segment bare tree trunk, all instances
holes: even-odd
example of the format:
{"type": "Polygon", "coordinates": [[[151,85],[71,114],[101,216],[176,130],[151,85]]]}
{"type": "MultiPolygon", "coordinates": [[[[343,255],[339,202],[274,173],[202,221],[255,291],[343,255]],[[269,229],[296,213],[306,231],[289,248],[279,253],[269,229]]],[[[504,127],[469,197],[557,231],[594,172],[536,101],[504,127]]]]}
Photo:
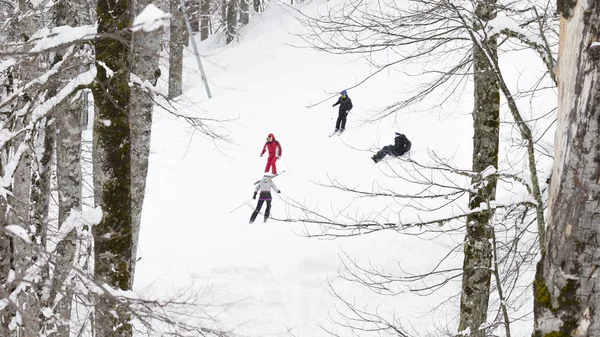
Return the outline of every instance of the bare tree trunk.
{"type": "MultiPolygon", "coordinates": [[[[32,210],[31,203],[32,175],[31,165],[32,163],[32,155],[29,148],[22,156],[15,171],[13,181],[13,197],[10,203],[13,210],[11,213],[12,219],[10,223],[19,225],[27,231],[31,240],[35,243],[35,233],[30,231],[31,219],[30,215],[32,210]]],[[[31,284],[26,284],[27,288],[17,296],[18,304],[22,318],[22,325],[19,329],[20,333],[26,336],[35,336],[39,335],[39,325],[37,313],[39,312],[39,306],[36,293],[37,285],[31,284]]],[[[36,258],[31,246],[26,243],[21,239],[13,238],[13,252],[14,268],[18,278],[23,277],[26,270],[36,258]]],[[[18,145],[25,140],[21,138],[17,142],[18,145]]]]}
{"type": "MultiPolygon", "coordinates": [[[[131,149],[129,115],[130,93],[130,40],[123,31],[119,39],[108,37],[100,39],[94,42],[97,63],[102,62],[113,71],[112,76],[108,76],[104,67],[97,65],[98,72],[92,89],[97,110],[94,127],[93,167],[95,204],[102,209],[103,217],[100,223],[93,227],[95,264],[94,269],[96,281],[118,290],[130,290],[132,281],[131,268],[132,236],[131,196],[131,149]]],[[[131,315],[123,304],[118,303],[107,292],[97,298],[94,327],[96,337],[121,337],[132,336],[131,315]]],[[[113,31],[115,27],[127,27],[132,24],[129,0],[99,0],[97,5],[98,27],[99,34],[113,31]]]]}
{"type": "Polygon", "coordinates": [[[209,34],[210,12],[210,4],[211,4],[210,0],[200,0],[200,14],[201,12],[200,21],[200,33],[201,41],[205,40],[208,38],[209,34]]]}
{"type": "Polygon", "coordinates": [[[188,17],[190,21],[191,28],[193,33],[199,32],[200,22],[200,1],[202,0],[191,0],[186,2],[186,10],[187,8],[188,17]]]}
{"type": "Polygon", "coordinates": [[[600,336],[600,328],[599,255],[600,248],[598,219],[600,195],[598,156],[600,149],[600,111],[597,106],[600,99],[600,49],[596,42],[600,19],[600,7],[594,2],[558,0],[557,6],[561,15],[561,22],[558,64],[559,69],[558,116],[554,150],[554,164],[550,183],[546,248],[538,265],[534,285],[534,313],[535,325],[534,336],[600,336]]]}
{"type": "MultiPolygon", "coordinates": [[[[58,221],[58,228],[61,228],[67,217],[73,209],[81,211],[81,169],[80,162],[81,132],[80,115],[81,99],[79,95],[75,95],[58,104],[49,114],[56,117],[54,123],[46,128],[46,151],[53,150],[56,143],[57,161],[58,203],[59,208],[58,221]]],[[[50,286],[49,297],[46,302],[47,306],[54,309],[55,317],[49,317],[44,321],[43,330],[54,336],[68,337],[70,332],[71,305],[73,298],[73,292],[69,276],[73,267],[76,244],[76,232],[72,231],[57,245],[56,254],[52,259],[54,264],[52,279],[47,281],[50,286]]],[[[72,1],[62,0],[56,3],[54,7],[55,20],[54,25],[59,26],[67,25],[74,26],[79,25],[78,5],[72,1]]],[[[61,73],[53,90],[60,90],[64,84],[77,75],[80,68],[76,63],[77,59],[70,59],[64,62],[72,63],[61,73]]],[[[56,53],[55,62],[63,61],[63,55],[65,49],[56,53]]],[[[50,182],[48,176],[48,181],[43,183],[48,189],[46,195],[50,195],[50,182]]],[[[50,158],[46,164],[50,175],[50,158]]]]}
{"type": "Polygon", "coordinates": [[[254,11],[258,13],[261,9],[261,0],[253,0],[253,5],[254,11]]]}
{"type": "MultiPolygon", "coordinates": [[[[35,242],[35,232],[31,231],[31,212],[33,208],[31,204],[32,176],[32,163],[33,155],[30,148],[22,156],[13,177],[13,203],[10,203],[13,208],[11,224],[19,224],[29,233],[31,241],[35,242]]],[[[37,293],[37,284],[30,283],[25,290],[18,295],[17,299],[23,324],[17,329],[19,334],[27,336],[39,336],[39,303],[37,293]]],[[[23,277],[26,269],[38,259],[32,247],[20,239],[13,239],[13,267],[17,274],[17,278],[23,277]]],[[[19,65],[18,76],[20,83],[25,83],[37,77],[38,71],[38,65],[36,57],[28,57],[19,65]]],[[[26,16],[19,24],[19,34],[24,42],[28,41],[31,36],[36,30],[36,23],[33,17],[26,16]]],[[[32,5],[28,0],[19,0],[19,10],[21,14],[27,13],[32,5]]],[[[31,100],[29,93],[26,91],[16,108],[21,108],[31,100]]],[[[24,127],[29,123],[29,118],[25,116],[18,119],[17,129],[24,127]]],[[[22,142],[29,141],[24,137],[18,137],[14,143],[14,149],[18,148],[22,142]]],[[[33,141],[29,138],[30,146],[33,141]]]]}
{"type": "MultiPolygon", "coordinates": [[[[473,171],[480,173],[478,177],[472,181],[473,188],[477,189],[476,193],[471,193],[469,207],[472,211],[484,207],[483,211],[472,213],[465,219],[467,223],[464,250],[464,255],[459,332],[469,328],[472,336],[479,337],[485,337],[485,330],[479,330],[482,324],[486,324],[490,288],[492,256],[490,214],[485,208],[486,204],[495,199],[497,181],[491,176],[482,174],[489,166],[498,169],[499,126],[499,102],[500,98],[498,82],[494,70],[488,61],[486,54],[478,45],[474,45],[473,55],[474,89],[475,93],[474,102],[473,124],[474,128],[473,147],[473,171]]],[[[494,18],[494,0],[478,3],[476,12],[479,20],[488,21],[494,18]]],[[[497,59],[497,43],[495,37],[489,37],[482,42],[497,59]]]]}
{"type": "Polygon", "coordinates": [[[245,25],[249,23],[249,0],[240,0],[240,10],[241,12],[240,17],[240,21],[242,25],[245,25]]]}
{"type": "Polygon", "coordinates": [[[221,3],[220,10],[220,14],[221,26],[225,29],[226,29],[227,21],[227,8],[229,0],[222,0],[221,3]]]}
{"type": "MultiPolygon", "coordinates": [[[[69,97],[59,105],[60,113],[57,120],[57,182],[59,198],[59,209],[58,220],[60,229],[73,210],[81,211],[82,195],[81,149],[82,133],[82,127],[80,122],[81,110],[81,101],[78,97],[73,103],[69,97]]],[[[56,327],[58,336],[68,337],[70,329],[69,322],[71,315],[71,308],[73,297],[73,290],[71,286],[73,279],[71,273],[74,266],[77,235],[74,229],[57,245],[56,255],[56,262],[50,297],[53,303],[60,292],[62,298],[56,305],[56,312],[63,322],[56,327]]]]}
{"type": "MultiPolygon", "coordinates": [[[[129,120],[131,128],[131,194],[132,200],[131,205],[133,234],[132,238],[133,242],[131,267],[133,280],[137,255],[137,246],[139,235],[146,183],[150,150],[152,115],[154,104],[154,95],[150,88],[144,88],[135,84],[131,89],[130,114],[129,120]]],[[[155,30],[151,32],[139,31],[133,34],[132,53],[132,72],[149,86],[155,86],[160,72],[159,65],[160,41],[162,41],[162,30],[155,30]]],[[[138,0],[136,14],[144,9],[150,1],[146,0],[138,0]]]]}
{"type": "MultiPolygon", "coordinates": [[[[0,282],[3,284],[7,284],[8,275],[12,267],[11,259],[12,261],[11,241],[8,235],[7,236],[2,230],[0,233],[0,282]]],[[[10,332],[8,328],[8,325],[10,321],[11,313],[8,308],[0,311],[0,336],[10,336],[10,332]]],[[[4,228],[9,224],[6,217],[7,205],[6,199],[4,197],[0,197],[0,227],[4,228]]],[[[0,173],[3,177],[5,173],[4,171],[5,157],[3,151],[0,151],[0,173]]],[[[7,298],[7,292],[0,292],[0,300],[7,298]]],[[[10,289],[5,289],[3,290],[7,291],[10,289]]],[[[11,287],[9,284],[7,288],[11,287]]]]}
{"type": "Polygon", "coordinates": [[[171,11],[174,15],[171,21],[170,29],[169,48],[169,88],[168,97],[173,98],[182,94],[183,52],[184,45],[187,45],[189,36],[187,32],[185,22],[180,9],[179,0],[170,0],[170,5],[171,11]]]}
{"type": "MultiPolygon", "coordinates": [[[[45,248],[47,243],[48,223],[48,219],[50,202],[51,186],[52,166],[55,147],[55,122],[54,118],[46,117],[44,122],[39,126],[38,137],[36,144],[36,154],[40,149],[42,155],[33,162],[33,180],[31,192],[31,201],[33,209],[31,222],[35,229],[35,242],[39,244],[41,248],[45,248]]],[[[47,296],[48,290],[46,287],[50,287],[49,278],[49,266],[47,265],[42,267],[41,274],[41,279],[36,286],[36,290],[39,295],[40,305],[44,307],[48,307],[47,296]]],[[[44,322],[40,326],[41,331],[47,331],[44,322]]],[[[35,261],[39,258],[36,256],[35,261]]]]}
{"type": "Polygon", "coordinates": [[[232,42],[237,35],[238,11],[238,0],[228,0],[227,4],[226,13],[226,43],[228,44],[232,42]]]}

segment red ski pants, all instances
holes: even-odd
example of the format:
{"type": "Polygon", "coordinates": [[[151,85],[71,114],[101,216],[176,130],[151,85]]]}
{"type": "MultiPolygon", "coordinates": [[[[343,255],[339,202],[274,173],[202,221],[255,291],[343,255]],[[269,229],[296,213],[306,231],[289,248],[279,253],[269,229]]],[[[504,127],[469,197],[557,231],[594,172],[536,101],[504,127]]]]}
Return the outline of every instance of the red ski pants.
{"type": "Polygon", "coordinates": [[[273,174],[277,174],[276,163],[277,157],[273,156],[269,156],[267,160],[266,168],[265,169],[265,173],[269,172],[269,168],[272,167],[272,172],[273,174]]]}

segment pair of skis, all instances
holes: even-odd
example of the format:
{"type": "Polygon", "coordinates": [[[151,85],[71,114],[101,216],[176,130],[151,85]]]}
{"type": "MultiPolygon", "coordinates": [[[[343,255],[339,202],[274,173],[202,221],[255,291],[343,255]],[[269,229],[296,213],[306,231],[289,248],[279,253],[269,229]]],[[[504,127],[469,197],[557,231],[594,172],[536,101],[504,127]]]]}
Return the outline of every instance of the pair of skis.
{"type": "MultiPolygon", "coordinates": [[[[272,179],[286,172],[285,171],[286,170],[281,171],[280,173],[274,174],[274,175],[270,177],[272,179]]],[[[262,179],[259,180],[255,182],[254,181],[254,185],[258,184],[262,179]]]]}
{"type": "Polygon", "coordinates": [[[343,130],[336,130],[331,134],[328,136],[331,137],[337,134],[339,136],[345,131],[343,130]]]}

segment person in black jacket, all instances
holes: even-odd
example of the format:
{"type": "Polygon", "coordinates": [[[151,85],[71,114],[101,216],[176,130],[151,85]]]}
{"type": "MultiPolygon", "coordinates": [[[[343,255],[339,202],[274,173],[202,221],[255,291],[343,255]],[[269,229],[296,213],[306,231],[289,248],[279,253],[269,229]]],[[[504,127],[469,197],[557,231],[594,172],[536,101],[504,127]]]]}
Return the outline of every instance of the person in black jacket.
{"type": "Polygon", "coordinates": [[[371,158],[376,164],[381,160],[387,155],[400,156],[404,154],[409,151],[411,147],[411,143],[404,134],[396,133],[394,145],[389,145],[385,146],[373,156],[371,158]]]}
{"type": "Polygon", "coordinates": [[[342,132],[345,130],[346,119],[348,114],[353,107],[351,99],[347,95],[346,89],[340,93],[340,96],[338,100],[333,106],[339,105],[338,119],[337,119],[335,128],[335,132],[339,131],[342,132]]]}

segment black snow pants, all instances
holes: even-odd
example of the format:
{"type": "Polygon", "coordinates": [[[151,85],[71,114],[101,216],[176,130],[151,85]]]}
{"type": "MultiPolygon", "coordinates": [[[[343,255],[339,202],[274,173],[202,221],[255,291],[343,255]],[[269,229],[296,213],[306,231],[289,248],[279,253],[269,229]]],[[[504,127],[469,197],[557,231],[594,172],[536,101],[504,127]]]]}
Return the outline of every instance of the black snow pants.
{"type": "Polygon", "coordinates": [[[266,201],[267,204],[264,217],[264,222],[266,222],[269,216],[270,212],[271,204],[271,200],[266,200],[260,199],[250,219],[250,223],[253,223],[255,220],[262,207],[263,203],[266,201]]]}
{"type": "Polygon", "coordinates": [[[344,130],[345,128],[346,120],[348,113],[349,112],[339,112],[337,120],[335,129],[338,130],[344,130]]]}
{"type": "Polygon", "coordinates": [[[372,157],[375,159],[377,160],[375,161],[379,161],[386,157],[386,155],[390,155],[397,156],[397,155],[393,150],[394,146],[392,145],[388,145],[386,146],[385,146],[372,157]]]}

